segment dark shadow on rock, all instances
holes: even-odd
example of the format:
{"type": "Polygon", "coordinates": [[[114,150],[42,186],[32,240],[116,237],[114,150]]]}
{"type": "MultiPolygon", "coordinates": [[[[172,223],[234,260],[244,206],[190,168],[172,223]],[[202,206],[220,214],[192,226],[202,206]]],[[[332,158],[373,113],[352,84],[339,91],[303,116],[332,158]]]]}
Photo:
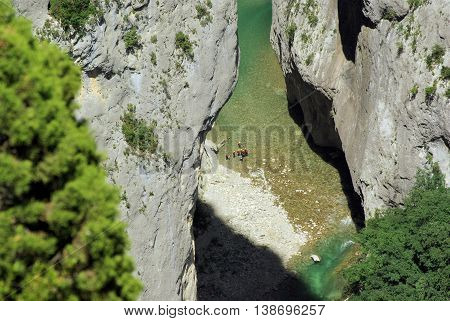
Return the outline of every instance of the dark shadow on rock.
{"type": "Polygon", "coordinates": [[[345,194],[354,224],[358,230],[365,226],[365,217],[361,199],[358,193],[354,189],[351,174],[343,151],[341,139],[338,132],[332,115],[333,107],[333,101],[318,89],[313,86],[308,82],[304,81],[297,67],[293,65],[290,73],[285,76],[286,86],[287,90],[288,108],[290,116],[300,128],[310,148],[326,162],[332,165],[338,170],[342,187],[345,194]]]}
{"type": "Polygon", "coordinates": [[[299,279],[297,275],[285,269],[279,257],[268,248],[255,245],[244,236],[236,233],[215,215],[214,209],[209,205],[199,201],[194,218],[194,230],[196,253],[196,265],[198,281],[198,300],[265,300],[269,301],[278,300],[317,300],[319,299],[310,293],[306,284],[299,279]]]}
{"type": "Polygon", "coordinates": [[[356,56],[356,51],[359,33],[360,33],[363,25],[373,29],[375,26],[371,21],[364,16],[363,11],[363,1],[359,0],[338,0],[338,8],[339,30],[343,51],[346,59],[355,62],[356,56]]]}
{"type": "Polygon", "coordinates": [[[310,132],[304,121],[304,115],[301,107],[299,103],[293,105],[288,109],[291,117],[301,129],[306,140],[310,148],[326,162],[332,165],[338,170],[342,187],[347,200],[348,206],[351,212],[351,216],[357,230],[359,230],[365,226],[365,216],[361,198],[354,189],[351,174],[344,153],[341,149],[328,147],[321,147],[314,142],[313,137],[310,132]]]}

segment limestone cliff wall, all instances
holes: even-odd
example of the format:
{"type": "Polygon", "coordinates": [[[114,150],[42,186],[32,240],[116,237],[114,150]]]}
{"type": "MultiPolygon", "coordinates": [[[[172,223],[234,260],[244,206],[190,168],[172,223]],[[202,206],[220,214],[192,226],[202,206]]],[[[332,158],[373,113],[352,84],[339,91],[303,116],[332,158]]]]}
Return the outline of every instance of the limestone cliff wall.
{"type": "Polygon", "coordinates": [[[48,16],[48,0],[13,0],[18,12],[30,18],[33,22],[38,34],[49,37],[67,51],[83,69],[82,88],[79,99],[81,109],[77,116],[88,121],[98,144],[107,155],[106,166],[110,180],[121,188],[123,195],[121,209],[123,219],[127,222],[131,243],[131,250],[137,264],[137,272],[145,287],[140,299],[147,300],[196,300],[196,278],[192,230],[192,215],[196,200],[201,147],[206,133],[219,110],[230,96],[237,77],[238,52],[237,47],[236,0],[212,0],[210,11],[212,22],[200,24],[195,6],[204,1],[144,0],[102,1],[104,13],[102,18],[92,23],[83,37],[62,33],[57,22],[48,16]],[[138,157],[128,153],[127,146],[121,131],[121,117],[129,104],[135,104],[138,117],[157,122],[156,132],[159,140],[158,152],[153,156],[138,157]],[[194,59],[190,59],[175,47],[175,34],[180,31],[188,35],[194,46],[194,59]],[[123,38],[125,33],[135,27],[141,39],[139,48],[133,52],[127,52],[123,38]]]}
{"type": "Polygon", "coordinates": [[[425,165],[427,154],[431,153],[446,175],[447,183],[450,183],[449,153],[450,139],[450,101],[448,96],[449,82],[440,75],[444,66],[450,66],[450,55],[449,0],[424,1],[418,8],[410,8],[406,0],[273,0],[273,23],[271,41],[277,53],[286,77],[289,100],[302,110],[305,122],[317,144],[339,148],[345,152],[355,189],[362,197],[366,215],[383,206],[401,204],[406,194],[412,186],[417,169],[425,165]],[[446,53],[430,65],[426,62],[436,44],[446,53]],[[425,91],[428,86],[434,94],[426,96],[425,91]]]}

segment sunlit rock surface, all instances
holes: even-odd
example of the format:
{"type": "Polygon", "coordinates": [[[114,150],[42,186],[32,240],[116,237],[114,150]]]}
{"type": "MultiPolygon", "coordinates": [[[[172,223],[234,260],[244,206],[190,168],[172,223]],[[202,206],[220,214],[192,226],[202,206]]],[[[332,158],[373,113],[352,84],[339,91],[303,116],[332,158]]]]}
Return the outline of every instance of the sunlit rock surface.
{"type": "Polygon", "coordinates": [[[81,108],[77,116],[88,121],[98,144],[107,156],[105,165],[111,181],[120,187],[123,201],[121,207],[122,217],[128,224],[128,231],[131,241],[131,251],[137,266],[137,273],[144,285],[142,300],[196,300],[196,279],[192,230],[192,214],[197,195],[198,173],[200,162],[200,150],[206,133],[219,110],[230,96],[237,77],[238,52],[237,47],[236,0],[212,0],[212,8],[208,9],[213,21],[202,26],[197,16],[196,1],[161,0],[157,1],[141,0],[108,1],[109,5],[105,5],[103,18],[89,26],[84,36],[64,35],[58,27],[58,23],[48,16],[48,1],[13,0],[19,12],[32,20],[37,34],[48,36],[51,32],[45,29],[45,20],[55,33],[51,38],[67,51],[83,70],[82,88],[79,98],[81,108]],[[121,117],[129,104],[135,104],[137,116],[157,123],[156,133],[159,141],[158,152],[152,156],[138,157],[128,153],[127,146],[121,131],[121,117]],[[190,59],[175,47],[175,34],[180,31],[187,35],[193,45],[194,59],[190,59]],[[135,26],[140,37],[140,46],[133,52],[127,52],[123,38],[135,26]],[[153,52],[156,56],[156,62],[152,61],[153,52]]]}
{"type": "Polygon", "coordinates": [[[289,101],[298,102],[304,116],[304,120],[317,144],[339,148],[344,151],[350,169],[354,187],[363,199],[366,216],[370,216],[375,209],[389,205],[401,204],[413,184],[417,169],[425,165],[427,154],[431,154],[446,175],[447,183],[450,183],[449,153],[450,139],[450,102],[445,92],[449,89],[449,81],[442,78],[441,73],[442,67],[450,65],[450,55],[449,0],[428,1],[414,10],[405,1],[373,0],[360,1],[340,0],[274,0],[273,21],[271,41],[277,53],[286,77],[289,101]],[[440,61],[428,67],[426,61],[436,44],[446,51],[440,61]],[[427,98],[424,90],[435,85],[435,93],[427,98]]]}

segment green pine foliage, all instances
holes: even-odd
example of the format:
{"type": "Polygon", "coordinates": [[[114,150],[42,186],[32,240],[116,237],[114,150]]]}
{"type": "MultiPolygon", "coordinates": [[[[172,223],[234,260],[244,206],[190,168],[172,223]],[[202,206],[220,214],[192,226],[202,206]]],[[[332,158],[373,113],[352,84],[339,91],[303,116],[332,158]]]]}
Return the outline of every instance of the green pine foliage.
{"type": "Polygon", "coordinates": [[[449,300],[450,268],[448,263],[450,258],[450,205],[450,189],[445,187],[444,177],[435,163],[426,170],[419,171],[416,184],[406,201],[404,207],[395,208],[386,210],[381,217],[369,220],[367,226],[359,236],[359,241],[363,254],[361,260],[346,271],[351,299],[362,300],[449,300]]]}
{"type": "Polygon", "coordinates": [[[2,5],[0,12],[0,247],[0,300],[135,300],[142,287],[132,274],[134,269],[132,260],[128,254],[128,239],[124,224],[118,218],[119,195],[117,190],[106,182],[105,174],[100,165],[101,158],[86,126],[76,121],[73,114],[77,106],[73,100],[80,86],[80,70],[57,47],[46,42],[40,42],[32,36],[30,24],[21,18],[16,18],[11,7],[2,5]]]}

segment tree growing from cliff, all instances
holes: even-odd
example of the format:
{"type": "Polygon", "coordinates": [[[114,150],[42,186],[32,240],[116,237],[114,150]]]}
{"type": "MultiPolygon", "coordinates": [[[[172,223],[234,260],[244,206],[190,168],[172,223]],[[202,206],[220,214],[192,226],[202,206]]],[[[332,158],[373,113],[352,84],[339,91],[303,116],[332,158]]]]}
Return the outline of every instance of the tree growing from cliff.
{"type": "Polygon", "coordinates": [[[77,106],[74,101],[74,97],[80,86],[80,71],[57,47],[46,42],[40,42],[32,36],[30,24],[21,18],[16,18],[11,7],[0,4],[0,225],[0,300],[95,300],[136,299],[141,287],[133,275],[133,262],[127,254],[128,240],[124,224],[118,220],[118,191],[106,182],[104,173],[100,165],[101,158],[86,126],[76,121],[73,114],[77,106]]]}
{"type": "Polygon", "coordinates": [[[416,184],[406,201],[404,207],[395,208],[386,210],[381,217],[369,220],[366,228],[360,233],[359,238],[362,254],[360,261],[346,271],[346,276],[349,283],[349,291],[353,300],[449,300],[450,268],[448,264],[450,257],[449,243],[450,227],[450,189],[445,187],[444,177],[436,163],[431,163],[429,169],[419,171],[416,184]]]}

